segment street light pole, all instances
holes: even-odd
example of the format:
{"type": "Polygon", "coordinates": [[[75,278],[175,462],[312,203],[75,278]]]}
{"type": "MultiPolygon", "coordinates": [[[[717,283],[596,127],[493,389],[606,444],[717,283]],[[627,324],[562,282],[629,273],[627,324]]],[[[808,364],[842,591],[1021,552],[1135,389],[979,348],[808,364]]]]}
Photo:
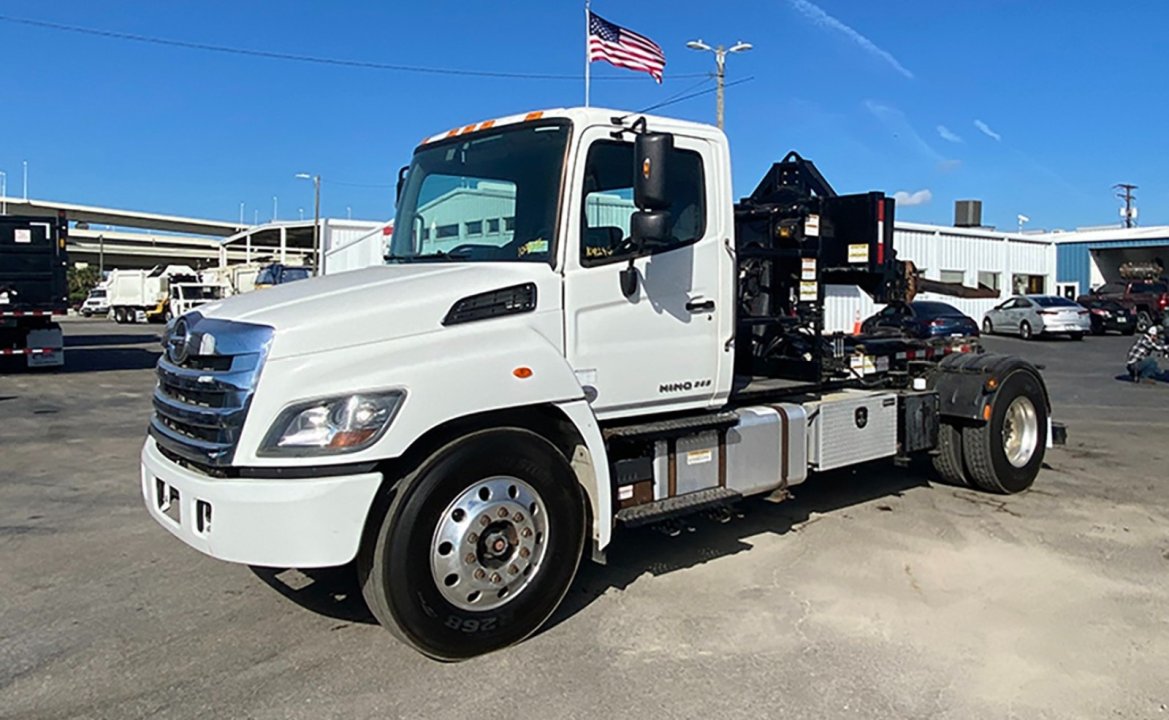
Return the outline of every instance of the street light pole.
{"type": "Polygon", "coordinates": [[[99,234],[99,281],[104,278],[104,234],[99,234]]]}
{"type": "Polygon", "coordinates": [[[23,169],[23,198],[27,203],[28,197],[28,164],[27,160],[22,161],[23,169]]]}
{"type": "Polygon", "coordinates": [[[0,198],[4,198],[0,202],[0,215],[7,215],[7,198],[6,175],[5,171],[0,171],[0,198]]]}
{"type": "Polygon", "coordinates": [[[310,175],[309,173],[298,173],[295,177],[299,179],[311,179],[314,186],[314,213],[313,236],[313,248],[315,269],[318,275],[323,274],[323,259],[321,255],[320,240],[320,187],[321,179],[319,174],[310,175]]]}
{"type": "Polygon", "coordinates": [[[721,44],[713,48],[700,39],[686,43],[688,48],[701,51],[708,51],[714,54],[716,62],[716,118],[719,129],[724,129],[725,87],[725,62],[727,54],[748,51],[754,47],[749,43],[739,41],[729,48],[726,48],[721,44]]]}

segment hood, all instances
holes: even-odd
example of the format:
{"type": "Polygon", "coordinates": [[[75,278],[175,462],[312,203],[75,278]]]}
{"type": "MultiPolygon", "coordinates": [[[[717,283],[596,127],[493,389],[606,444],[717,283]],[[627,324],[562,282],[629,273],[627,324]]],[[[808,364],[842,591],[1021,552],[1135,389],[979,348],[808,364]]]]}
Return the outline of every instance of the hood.
{"type": "Polygon", "coordinates": [[[205,317],[263,325],[276,329],[269,355],[273,359],[348,347],[442,330],[442,321],[455,302],[468,296],[530,282],[537,285],[537,313],[560,309],[559,275],[544,263],[428,263],[382,266],[309,279],[255,291],[200,306],[199,313],[205,317]]]}

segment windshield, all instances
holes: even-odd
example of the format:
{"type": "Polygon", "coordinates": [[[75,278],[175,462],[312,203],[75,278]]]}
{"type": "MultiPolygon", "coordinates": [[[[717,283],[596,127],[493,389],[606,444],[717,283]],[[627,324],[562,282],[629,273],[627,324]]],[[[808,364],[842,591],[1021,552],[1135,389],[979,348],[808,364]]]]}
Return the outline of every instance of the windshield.
{"type": "Polygon", "coordinates": [[[388,257],[389,262],[444,261],[551,261],[559,208],[560,188],[569,131],[567,122],[527,123],[490,132],[478,132],[464,140],[421,147],[415,154],[401,195],[388,257]]]}
{"type": "Polygon", "coordinates": [[[89,298],[94,299],[100,299],[106,297],[106,290],[102,289],[101,290],[95,289],[90,292],[89,298]]]}
{"type": "Polygon", "coordinates": [[[913,303],[913,307],[918,316],[925,318],[946,317],[963,317],[963,313],[956,308],[945,303],[928,301],[913,303]]]}

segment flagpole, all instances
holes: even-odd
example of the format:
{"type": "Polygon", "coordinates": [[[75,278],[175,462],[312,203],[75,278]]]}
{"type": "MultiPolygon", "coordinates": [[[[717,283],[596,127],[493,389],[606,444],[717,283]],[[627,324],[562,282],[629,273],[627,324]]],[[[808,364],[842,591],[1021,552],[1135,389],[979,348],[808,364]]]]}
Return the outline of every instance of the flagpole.
{"type": "Polygon", "coordinates": [[[586,22],[585,26],[586,32],[585,55],[585,97],[584,104],[586,108],[590,106],[590,70],[591,66],[589,46],[589,38],[590,26],[589,22],[591,12],[590,8],[591,0],[585,0],[585,12],[586,22]]]}

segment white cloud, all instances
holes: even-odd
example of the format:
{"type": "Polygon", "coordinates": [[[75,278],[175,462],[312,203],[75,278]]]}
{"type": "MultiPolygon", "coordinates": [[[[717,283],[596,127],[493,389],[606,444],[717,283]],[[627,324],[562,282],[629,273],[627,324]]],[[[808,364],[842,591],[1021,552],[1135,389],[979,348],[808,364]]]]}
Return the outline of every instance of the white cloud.
{"type": "Polygon", "coordinates": [[[928,189],[923,189],[912,193],[901,191],[896,192],[893,196],[897,204],[901,206],[913,206],[924,205],[928,203],[932,200],[932,192],[928,189]]]}
{"type": "Polygon", "coordinates": [[[936,129],[940,137],[943,139],[953,143],[964,143],[963,139],[944,125],[938,125],[936,129]]]}
{"type": "Polygon", "coordinates": [[[973,123],[978,130],[987,136],[997,141],[1001,141],[1002,136],[993,130],[984,122],[982,120],[976,119],[973,123]]]}
{"type": "Polygon", "coordinates": [[[914,74],[900,64],[892,54],[878,46],[859,32],[827,13],[818,6],[808,0],[789,0],[792,7],[814,23],[842,33],[864,50],[886,62],[906,78],[913,79],[914,74]]]}

